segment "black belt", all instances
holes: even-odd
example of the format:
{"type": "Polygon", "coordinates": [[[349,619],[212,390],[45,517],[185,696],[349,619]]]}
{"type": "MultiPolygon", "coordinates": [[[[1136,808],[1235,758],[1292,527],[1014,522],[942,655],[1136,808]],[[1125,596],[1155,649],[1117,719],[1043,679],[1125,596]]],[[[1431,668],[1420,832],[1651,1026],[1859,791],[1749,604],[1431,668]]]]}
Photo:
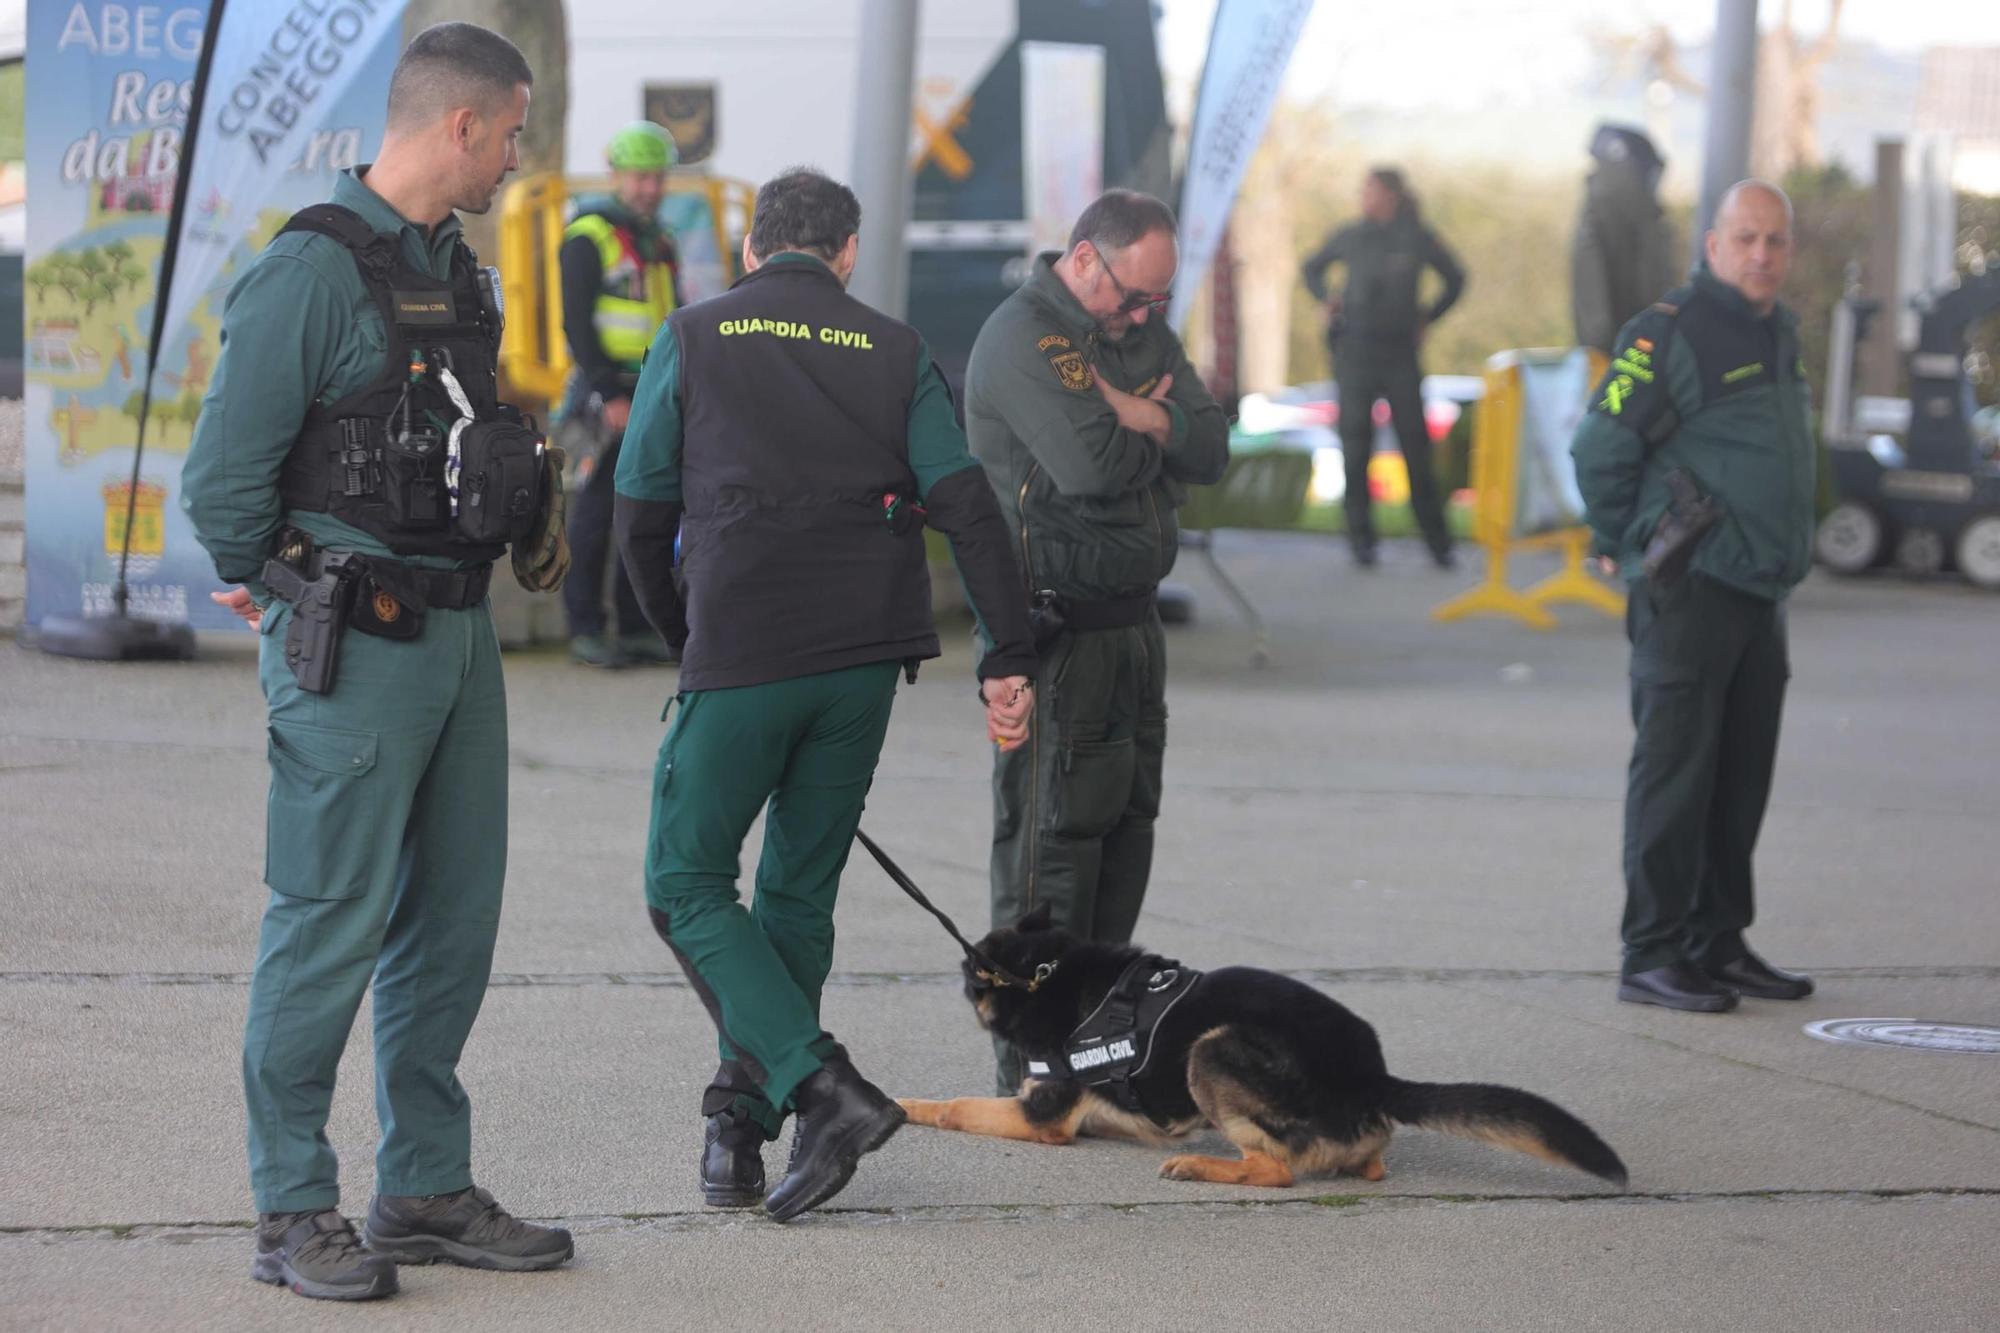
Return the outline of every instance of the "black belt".
{"type": "Polygon", "coordinates": [[[1120,629],[1143,624],[1154,614],[1157,592],[1149,590],[1142,594],[1120,598],[1085,600],[1057,596],[1056,603],[1069,629],[1082,631],[1120,629]]]}
{"type": "Polygon", "coordinates": [[[494,567],[490,562],[467,569],[445,570],[420,567],[385,558],[349,553],[314,551],[306,573],[315,579],[328,569],[347,568],[370,575],[380,586],[402,599],[417,606],[438,609],[465,609],[479,605],[487,597],[494,567]]]}

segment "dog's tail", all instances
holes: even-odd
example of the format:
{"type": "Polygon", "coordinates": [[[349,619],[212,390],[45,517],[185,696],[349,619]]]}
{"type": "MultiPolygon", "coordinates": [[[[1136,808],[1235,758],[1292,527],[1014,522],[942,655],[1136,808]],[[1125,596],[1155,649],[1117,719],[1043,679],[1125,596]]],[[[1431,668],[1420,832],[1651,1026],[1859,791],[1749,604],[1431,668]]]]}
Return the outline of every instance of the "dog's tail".
{"type": "Polygon", "coordinates": [[[1388,1078],[1382,1108],[1396,1122],[1465,1137],[1576,1168],[1621,1185],[1627,1182],[1627,1170],[1618,1155],[1580,1119],[1547,1099],[1525,1091],[1497,1085],[1417,1083],[1388,1078]]]}

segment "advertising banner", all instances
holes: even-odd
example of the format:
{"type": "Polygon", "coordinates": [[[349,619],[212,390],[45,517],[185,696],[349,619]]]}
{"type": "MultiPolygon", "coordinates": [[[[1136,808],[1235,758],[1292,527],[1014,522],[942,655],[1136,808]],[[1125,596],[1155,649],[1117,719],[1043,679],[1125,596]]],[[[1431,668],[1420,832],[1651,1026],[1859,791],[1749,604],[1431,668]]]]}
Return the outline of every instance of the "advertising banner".
{"type": "Polygon", "coordinates": [[[401,48],[403,0],[295,0],[294,4],[233,2],[221,17],[183,217],[173,293],[152,379],[152,401],[136,498],[130,482],[160,267],[209,5],[200,0],[164,5],[30,0],[26,40],[28,209],[25,284],[26,621],[108,611],[131,502],[130,606],[132,614],[184,620],[199,628],[237,627],[241,622],[202,595],[218,583],[178,504],[181,466],[217,359],[223,301],[232,282],[294,210],[329,197],[336,171],[365,162],[380,140],[390,73],[401,48]]]}
{"type": "Polygon", "coordinates": [[[1260,143],[1286,69],[1313,0],[1219,0],[1197,100],[1179,209],[1180,265],[1168,318],[1176,330],[1184,329],[1189,309],[1212,261],[1252,154],[1260,143]]]}

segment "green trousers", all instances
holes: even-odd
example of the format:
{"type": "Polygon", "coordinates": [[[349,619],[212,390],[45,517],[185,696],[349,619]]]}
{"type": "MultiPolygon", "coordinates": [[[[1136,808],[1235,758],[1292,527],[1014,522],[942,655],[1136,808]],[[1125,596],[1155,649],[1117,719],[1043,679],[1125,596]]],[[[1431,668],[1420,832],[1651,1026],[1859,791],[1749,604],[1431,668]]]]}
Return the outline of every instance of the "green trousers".
{"type": "Polygon", "coordinates": [[[1689,574],[1664,590],[1636,581],[1628,599],[1628,632],[1632,643],[1631,701],[1636,733],[1628,778],[1623,855],[1627,894],[1622,930],[1624,971],[1627,975],[1682,961],[1720,967],[1745,955],[1744,933],[1754,918],[1752,859],[1771,786],[1789,668],[1783,605],[1730,588],[1699,574],[1689,574]]]}
{"type": "MultiPolygon", "coordinates": [[[[1143,624],[1124,629],[1065,632],[1045,649],[1038,667],[1035,714],[1028,743],[995,756],[993,844],[990,863],[993,926],[1009,926],[1044,901],[1051,905],[1054,925],[1086,940],[1123,944],[1132,938],[1148,884],[1161,794],[1166,727],[1164,634],[1156,615],[1143,624]]],[[[1017,1091],[1025,1071],[1020,1053],[996,1038],[997,1084],[1003,1096],[1017,1091]]]]}
{"type": "Polygon", "coordinates": [[[508,730],[499,650],[488,607],[429,612],[420,638],[399,643],[348,631],[333,692],[322,696],[301,692],[283,661],[287,608],[276,603],[264,617],[259,672],[269,711],[268,898],[250,990],[243,1056],[251,1181],[259,1212],[318,1210],[338,1202],[337,1158],[324,1132],[338,1064],[363,994],[373,985],[378,1192],[429,1195],[465,1188],[470,1182],[470,1105],[454,1071],[486,990],[502,898],[506,851],[508,730]]]}
{"type": "Polygon", "coordinates": [[[835,906],[839,882],[878,762],[892,707],[900,664],[884,662],[754,686],[682,694],[656,764],[646,867],[646,897],[655,927],[671,947],[718,1028],[723,1065],[703,1105],[711,1115],[731,1101],[773,1137],[794,1088],[819,1068],[832,1043],[819,1024],[820,994],[832,962],[835,906]],[[751,907],[741,905],[737,885],[742,844],[759,812],[766,811],[765,835],[751,907]]]}

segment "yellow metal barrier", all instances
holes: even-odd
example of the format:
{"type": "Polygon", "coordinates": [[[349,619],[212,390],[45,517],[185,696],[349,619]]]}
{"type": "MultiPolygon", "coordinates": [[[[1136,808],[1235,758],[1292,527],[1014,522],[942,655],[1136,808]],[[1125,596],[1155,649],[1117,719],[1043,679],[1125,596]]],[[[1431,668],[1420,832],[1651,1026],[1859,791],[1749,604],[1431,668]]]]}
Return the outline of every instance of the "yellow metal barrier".
{"type": "MultiPolygon", "coordinates": [[[[607,192],[612,182],[606,177],[566,177],[558,173],[540,173],[511,183],[503,196],[499,224],[500,268],[507,316],[500,353],[501,372],[514,399],[534,398],[546,405],[559,401],[572,364],[563,328],[558,255],[572,195],[607,192]]],[[[715,230],[717,249],[729,281],[739,276],[739,246],[751,223],[755,188],[744,182],[695,174],[669,173],[668,193],[703,195],[715,230]]]]}
{"type": "MultiPolygon", "coordinates": [[[[1522,365],[1525,353],[1505,352],[1490,358],[1474,427],[1471,483],[1475,493],[1472,538],[1487,551],[1485,581],[1435,608],[1431,618],[1444,623],[1477,614],[1509,616],[1539,630],[1553,629],[1557,622],[1548,607],[1566,602],[1589,606],[1615,618],[1624,616],[1625,598],[1585,569],[1590,537],[1588,528],[1575,527],[1526,536],[1515,532],[1520,496],[1521,428],[1524,404],[1522,365]],[[1564,553],[1563,569],[1522,592],[1507,583],[1507,558],[1514,552],[1554,548],[1564,553]]],[[[1606,360],[1593,349],[1589,354],[1588,385],[1596,384],[1606,360]]]]}

